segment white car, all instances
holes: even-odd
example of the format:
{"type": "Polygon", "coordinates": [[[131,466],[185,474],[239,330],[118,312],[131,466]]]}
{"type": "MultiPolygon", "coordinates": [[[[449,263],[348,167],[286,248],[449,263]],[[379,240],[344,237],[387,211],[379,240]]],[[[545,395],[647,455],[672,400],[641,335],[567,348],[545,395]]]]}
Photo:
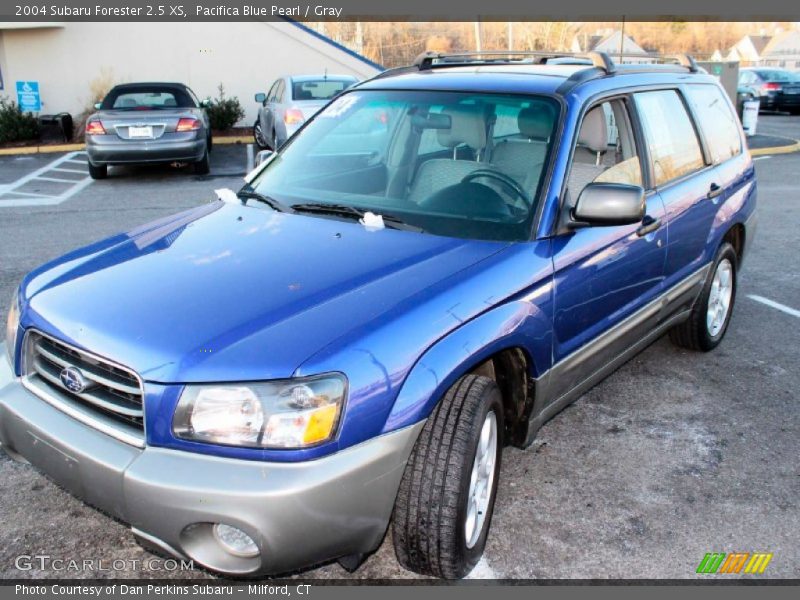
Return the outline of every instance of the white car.
{"type": "Polygon", "coordinates": [[[254,139],[259,148],[276,150],[306,121],[338,94],[355,84],[359,80],[349,75],[324,75],[285,76],[276,80],[267,93],[257,93],[254,99],[262,105],[254,125],[254,139]]]}

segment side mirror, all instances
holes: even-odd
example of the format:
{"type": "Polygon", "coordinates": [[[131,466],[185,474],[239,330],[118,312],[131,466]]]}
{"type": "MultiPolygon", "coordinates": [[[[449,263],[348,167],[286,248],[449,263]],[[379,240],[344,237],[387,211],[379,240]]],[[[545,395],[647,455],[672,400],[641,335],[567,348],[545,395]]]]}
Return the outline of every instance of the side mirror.
{"type": "Polygon", "coordinates": [[[266,101],[266,94],[264,93],[258,93],[256,94],[255,95],[255,101],[262,104],[266,101]]]}
{"type": "Polygon", "coordinates": [[[96,110],[100,110],[102,105],[102,103],[100,102],[94,104],[94,109],[96,110]]]}
{"type": "Polygon", "coordinates": [[[273,155],[273,151],[269,150],[262,150],[257,153],[254,159],[254,163],[256,167],[262,164],[266,161],[273,155]]]}
{"type": "Polygon", "coordinates": [[[206,99],[200,102],[200,106],[203,108],[211,108],[212,104],[212,102],[210,99],[206,99]]]}
{"type": "Polygon", "coordinates": [[[572,212],[572,227],[589,226],[605,226],[633,224],[642,222],[646,213],[645,196],[643,188],[639,186],[614,183],[598,183],[589,183],[582,191],[572,212]]]}

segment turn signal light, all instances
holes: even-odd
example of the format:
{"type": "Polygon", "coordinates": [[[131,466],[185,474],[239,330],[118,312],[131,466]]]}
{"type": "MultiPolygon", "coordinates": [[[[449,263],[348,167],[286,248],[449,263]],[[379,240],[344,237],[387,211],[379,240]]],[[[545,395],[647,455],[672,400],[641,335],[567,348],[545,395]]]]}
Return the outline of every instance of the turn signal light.
{"type": "Polygon", "coordinates": [[[177,132],[183,132],[192,131],[200,129],[200,120],[193,118],[181,118],[178,122],[176,129],[177,132]]]}
{"type": "Polygon", "coordinates": [[[85,134],[90,135],[105,135],[106,132],[101,122],[97,120],[92,121],[88,121],[86,124],[85,134]]]}
{"type": "Polygon", "coordinates": [[[285,111],[284,117],[284,121],[286,125],[300,124],[304,122],[304,118],[303,114],[301,110],[297,108],[290,108],[285,111]]]}

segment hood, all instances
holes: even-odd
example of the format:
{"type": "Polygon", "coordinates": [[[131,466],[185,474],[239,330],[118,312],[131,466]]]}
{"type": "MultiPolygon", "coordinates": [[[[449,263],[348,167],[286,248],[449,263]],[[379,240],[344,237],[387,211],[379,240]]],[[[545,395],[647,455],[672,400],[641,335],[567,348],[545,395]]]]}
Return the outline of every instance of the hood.
{"type": "Polygon", "coordinates": [[[32,272],[23,283],[24,306],[23,323],[135,369],[145,380],[166,383],[249,380],[288,377],[311,355],[353,330],[401,306],[430,287],[505,248],[506,243],[463,240],[389,229],[371,231],[353,222],[274,212],[266,208],[215,202],[136,229],[66,255],[32,272]]]}

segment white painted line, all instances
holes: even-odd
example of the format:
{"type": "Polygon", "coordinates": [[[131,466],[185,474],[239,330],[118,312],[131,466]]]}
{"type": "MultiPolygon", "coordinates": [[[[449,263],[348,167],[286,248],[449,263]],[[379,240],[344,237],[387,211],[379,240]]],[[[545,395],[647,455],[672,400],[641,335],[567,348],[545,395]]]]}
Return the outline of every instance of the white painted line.
{"type": "Polygon", "coordinates": [[[87,171],[81,170],[65,168],[55,167],[51,169],[51,170],[63,172],[67,172],[85,174],[86,172],[87,171]]]}
{"type": "Polygon", "coordinates": [[[755,161],[768,159],[772,157],[771,155],[768,155],[764,156],[759,156],[752,159],[755,161]]]}
{"type": "Polygon", "coordinates": [[[60,204],[89,185],[93,181],[85,170],[68,169],[60,166],[71,161],[75,162],[76,158],[86,153],[77,151],[68,153],[40,168],[24,176],[12,183],[0,186],[0,208],[27,206],[44,206],[60,204]],[[18,191],[22,186],[36,179],[73,184],[63,192],[57,195],[39,194],[18,191]],[[85,176],[81,179],[70,180],[48,176],[53,171],[59,171],[77,173],[85,176]]]}
{"type": "Polygon", "coordinates": [[[5,193],[32,197],[37,198],[56,198],[59,196],[47,195],[48,194],[34,193],[23,192],[16,190],[10,190],[5,193]]]}
{"type": "Polygon", "coordinates": [[[748,297],[753,300],[795,317],[800,318],[800,311],[761,296],[752,294],[748,294],[748,297]]]}
{"type": "Polygon", "coordinates": [[[67,162],[76,163],[85,165],[87,162],[86,160],[76,159],[70,159],[64,162],[67,162]]]}
{"type": "Polygon", "coordinates": [[[50,177],[41,176],[37,177],[37,181],[43,181],[41,180],[53,182],[67,183],[74,184],[79,182],[82,180],[73,180],[56,178],[50,177]]]}

